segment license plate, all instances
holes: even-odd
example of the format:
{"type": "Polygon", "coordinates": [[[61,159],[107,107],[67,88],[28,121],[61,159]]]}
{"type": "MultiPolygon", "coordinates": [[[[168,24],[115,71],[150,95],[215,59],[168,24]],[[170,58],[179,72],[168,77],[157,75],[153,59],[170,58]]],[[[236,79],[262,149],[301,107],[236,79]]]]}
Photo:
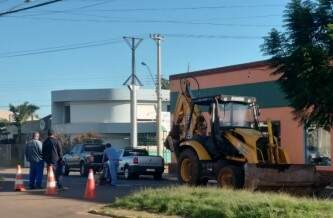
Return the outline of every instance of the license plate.
{"type": "Polygon", "coordinates": [[[155,172],[155,169],[146,169],[147,172],[155,172]]]}

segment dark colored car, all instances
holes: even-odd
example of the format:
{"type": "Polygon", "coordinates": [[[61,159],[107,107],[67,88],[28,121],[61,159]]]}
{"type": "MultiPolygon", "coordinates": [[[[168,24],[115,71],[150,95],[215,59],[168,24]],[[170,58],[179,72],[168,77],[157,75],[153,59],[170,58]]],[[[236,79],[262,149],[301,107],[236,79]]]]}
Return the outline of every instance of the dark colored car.
{"type": "Polygon", "coordinates": [[[64,175],[68,175],[72,171],[79,171],[81,176],[87,176],[89,169],[93,169],[95,171],[93,172],[98,172],[102,170],[102,163],[103,153],[105,149],[105,145],[101,144],[80,144],[74,146],[69,153],[65,154],[63,159],[64,159],[65,164],[64,169],[64,175]]]}

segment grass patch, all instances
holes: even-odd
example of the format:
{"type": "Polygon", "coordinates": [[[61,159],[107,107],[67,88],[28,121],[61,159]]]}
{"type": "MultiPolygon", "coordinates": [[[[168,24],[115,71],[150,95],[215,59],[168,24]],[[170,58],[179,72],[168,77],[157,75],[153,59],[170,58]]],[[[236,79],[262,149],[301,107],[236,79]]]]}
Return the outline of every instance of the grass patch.
{"type": "Polygon", "coordinates": [[[237,191],[214,188],[201,187],[196,188],[182,186],[184,187],[173,187],[158,189],[147,189],[117,200],[111,204],[102,208],[103,212],[117,208],[129,209],[169,215],[177,215],[182,217],[197,218],[202,217],[219,218],[223,217],[230,218],[281,218],[279,217],[302,218],[333,217],[333,202],[326,200],[320,200],[309,198],[299,198],[290,196],[286,194],[270,193],[254,193],[243,190],[237,191]]]}

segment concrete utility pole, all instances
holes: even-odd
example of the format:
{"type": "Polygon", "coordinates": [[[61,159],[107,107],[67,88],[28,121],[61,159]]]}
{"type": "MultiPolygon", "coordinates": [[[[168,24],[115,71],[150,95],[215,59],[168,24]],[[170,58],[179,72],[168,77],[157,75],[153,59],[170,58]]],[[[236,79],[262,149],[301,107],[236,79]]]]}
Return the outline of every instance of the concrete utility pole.
{"type": "Polygon", "coordinates": [[[131,133],[131,143],[133,148],[137,148],[137,96],[136,92],[139,86],[136,84],[142,85],[135,72],[135,51],[143,39],[139,38],[129,37],[123,37],[123,38],[130,48],[132,53],[132,73],[124,83],[124,85],[128,85],[129,88],[131,92],[131,126],[132,124],[131,133]],[[127,83],[131,81],[129,84],[127,83]]]}
{"type": "Polygon", "coordinates": [[[164,39],[162,35],[158,34],[151,34],[150,37],[152,39],[156,42],[157,46],[157,74],[156,78],[157,78],[156,84],[157,104],[156,123],[156,127],[157,147],[157,151],[158,155],[163,156],[163,145],[162,132],[161,121],[162,123],[161,114],[162,107],[161,88],[161,41],[164,39]]]}

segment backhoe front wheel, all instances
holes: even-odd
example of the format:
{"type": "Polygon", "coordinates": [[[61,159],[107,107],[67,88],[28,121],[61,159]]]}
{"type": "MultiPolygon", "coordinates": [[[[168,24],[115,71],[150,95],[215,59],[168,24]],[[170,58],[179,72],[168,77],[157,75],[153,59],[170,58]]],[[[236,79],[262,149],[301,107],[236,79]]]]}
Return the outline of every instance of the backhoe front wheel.
{"type": "Polygon", "coordinates": [[[178,177],[181,184],[195,185],[199,185],[200,184],[201,170],[201,166],[200,161],[197,156],[195,152],[189,149],[185,149],[179,156],[178,167],[178,177]]]}
{"type": "Polygon", "coordinates": [[[236,189],[243,188],[244,184],[244,170],[241,166],[231,165],[224,165],[226,166],[222,166],[218,169],[217,176],[217,180],[220,187],[225,188],[231,188],[236,189]]]}

